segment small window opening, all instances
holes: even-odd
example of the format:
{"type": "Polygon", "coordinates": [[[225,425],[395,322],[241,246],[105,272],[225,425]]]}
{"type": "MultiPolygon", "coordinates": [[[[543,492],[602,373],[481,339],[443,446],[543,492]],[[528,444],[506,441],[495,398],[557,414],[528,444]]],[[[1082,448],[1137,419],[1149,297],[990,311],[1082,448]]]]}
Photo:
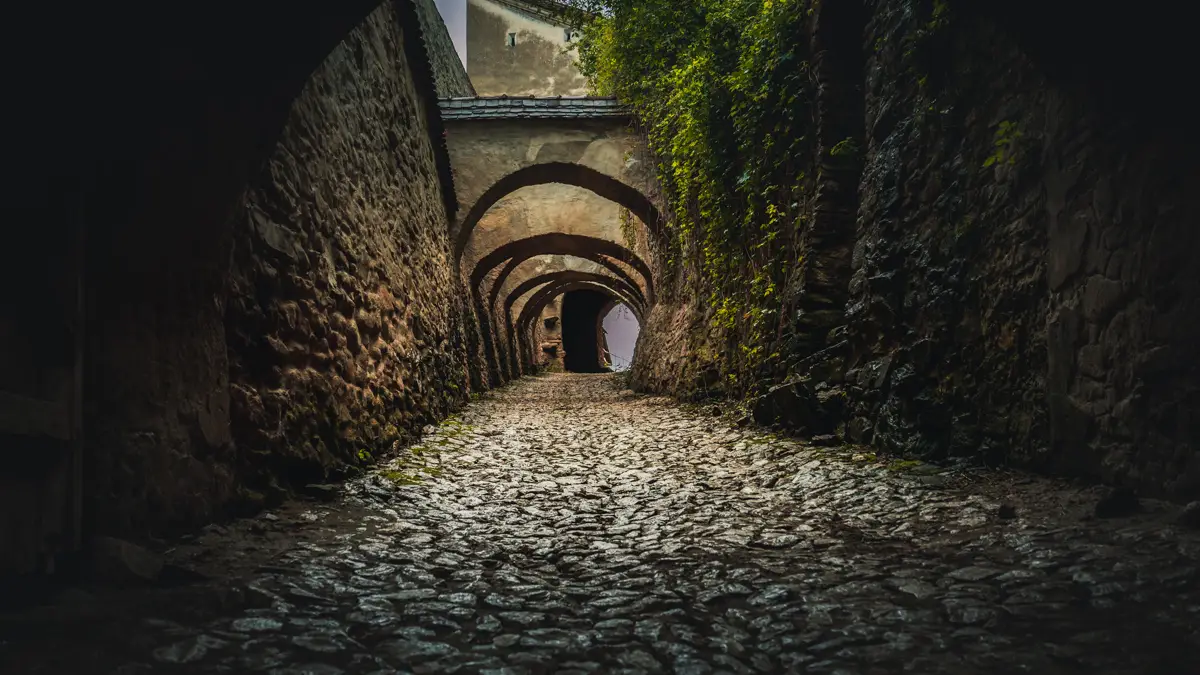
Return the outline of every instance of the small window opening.
{"type": "Polygon", "coordinates": [[[516,47],[516,33],[507,33],[506,43],[508,47],[516,47]]]}

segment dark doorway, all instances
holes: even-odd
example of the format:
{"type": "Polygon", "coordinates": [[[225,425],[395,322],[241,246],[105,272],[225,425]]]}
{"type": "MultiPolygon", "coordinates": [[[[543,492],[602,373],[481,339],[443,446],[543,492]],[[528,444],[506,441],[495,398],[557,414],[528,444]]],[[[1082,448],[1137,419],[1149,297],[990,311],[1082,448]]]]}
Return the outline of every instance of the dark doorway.
{"type": "Polygon", "coordinates": [[[568,372],[588,373],[609,372],[601,360],[601,349],[599,328],[600,312],[608,306],[610,298],[601,292],[588,290],[575,290],[565,294],[563,299],[562,320],[562,335],[564,354],[564,367],[568,372]]]}

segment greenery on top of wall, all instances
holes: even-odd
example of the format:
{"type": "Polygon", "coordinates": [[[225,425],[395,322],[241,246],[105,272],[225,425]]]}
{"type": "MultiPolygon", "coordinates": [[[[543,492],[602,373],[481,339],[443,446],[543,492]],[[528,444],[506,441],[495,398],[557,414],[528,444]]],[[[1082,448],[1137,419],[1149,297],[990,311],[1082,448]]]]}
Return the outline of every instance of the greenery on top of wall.
{"type": "Polygon", "coordinates": [[[596,95],[614,95],[633,106],[658,161],[657,172],[674,215],[665,257],[670,272],[677,274],[688,293],[709,298],[715,340],[724,352],[726,387],[742,394],[777,351],[770,346],[787,337],[784,287],[788,269],[799,261],[796,235],[806,218],[813,150],[815,84],[808,64],[810,0],[567,0],[592,14],[581,21],[580,63],[596,95]]]}

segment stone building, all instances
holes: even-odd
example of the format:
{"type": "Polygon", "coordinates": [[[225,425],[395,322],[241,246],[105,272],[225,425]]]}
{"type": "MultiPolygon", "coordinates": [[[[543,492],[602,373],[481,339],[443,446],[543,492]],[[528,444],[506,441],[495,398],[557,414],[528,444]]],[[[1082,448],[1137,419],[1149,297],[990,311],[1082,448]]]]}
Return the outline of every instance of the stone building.
{"type": "Polygon", "coordinates": [[[586,79],[579,73],[574,54],[568,50],[575,36],[553,7],[555,3],[538,0],[467,0],[467,71],[479,95],[581,96],[587,93],[586,79]]]}

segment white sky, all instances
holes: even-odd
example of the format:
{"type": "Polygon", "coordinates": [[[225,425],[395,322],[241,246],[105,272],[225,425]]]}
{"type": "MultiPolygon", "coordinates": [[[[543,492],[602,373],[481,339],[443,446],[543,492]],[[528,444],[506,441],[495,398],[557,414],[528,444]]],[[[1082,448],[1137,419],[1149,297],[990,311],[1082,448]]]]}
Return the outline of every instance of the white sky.
{"type": "Polygon", "coordinates": [[[467,36],[467,0],[435,0],[438,9],[446,25],[459,57],[465,68],[466,64],[467,36]]]}
{"type": "Polygon", "coordinates": [[[602,324],[611,357],[613,370],[620,371],[628,369],[631,364],[640,329],[638,322],[627,306],[622,304],[616,306],[604,317],[602,324]]]}

